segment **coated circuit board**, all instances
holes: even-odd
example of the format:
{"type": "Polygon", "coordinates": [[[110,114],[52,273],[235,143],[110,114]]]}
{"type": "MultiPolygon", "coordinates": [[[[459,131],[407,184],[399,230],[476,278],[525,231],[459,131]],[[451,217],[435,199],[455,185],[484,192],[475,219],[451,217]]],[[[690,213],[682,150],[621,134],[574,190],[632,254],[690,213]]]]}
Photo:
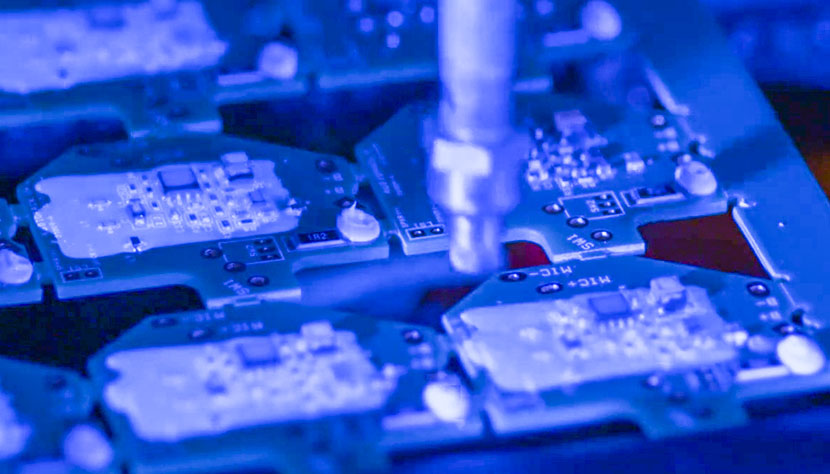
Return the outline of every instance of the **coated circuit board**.
{"type": "Polygon", "coordinates": [[[386,453],[481,437],[482,424],[458,375],[445,371],[448,354],[441,338],[429,328],[282,303],[265,303],[241,307],[149,317],[90,359],[88,370],[113,430],[116,444],[132,472],[220,472],[261,469],[297,472],[323,472],[377,469],[384,465],[386,453]]]}
{"type": "MultiPolygon", "coordinates": [[[[504,241],[530,241],[541,246],[553,262],[645,253],[645,245],[636,227],[651,222],[726,213],[728,201],[717,180],[718,161],[682,119],[662,111],[648,113],[601,104],[584,103],[567,97],[531,94],[519,97],[523,104],[519,108],[528,144],[522,157],[521,199],[518,207],[506,217],[504,241]]],[[[433,113],[428,103],[405,108],[357,146],[356,155],[403,244],[406,254],[415,254],[446,249],[448,244],[443,215],[428,197],[424,176],[429,148],[435,133],[433,113]]]]}
{"type": "MultiPolygon", "coordinates": [[[[439,21],[436,0],[347,0],[326,0],[314,2],[284,4],[289,23],[296,32],[300,57],[314,74],[317,85],[323,89],[352,88],[399,82],[433,80],[438,76],[436,52],[439,21]]],[[[622,49],[632,38],[619,27],[603,32],[591,27],[591,16],[604,14],[578,1],[553,2],[548,0],[517,2],[517,29],[518,56],[516,90],[525,92],[549,90],[552,86],[551,71],[558,61],[593,57],[600,53],[622,49]]]]}
{"type": "Polygon", "coordinates": [[[102,429],[91,417],[94,395],[87,381],[78,374],[65,370],[2,358],[0,362],[0,445],[0,472],[41,472],[68,473],[108,472],[114,463],[115,455],[102,429]]]}
{"type": "Polygon", "coordinates": [[[217,307],[234,300],[297,300],[300,292],[293,273],[302,268],[387,258],[388,248],[379,222],[366,205],[355,200],[360,191],[349,163],[345,159],[218,135],[200,134],[75,148],[50,164],[18,186],[18,197],[23,206],[22,221],[29,225],[43,260],[38,278],[53,284],[60,299],[178,284],[194,287],[209,307],[217,307]]]}
{"type": "Polygon", "coordinates": [[[715,430],[747,422],[743,405],[752,400],[769,399],[818,389],[830,381],[826,358],[830,340],[827,330],[796,313],[770,281],[635,257],[618,258],[525,268],[496,275],[443,315],[442,321],[464,370],[483,399],[484,410],[494,431],[503,436],[622,420],[635,423],[646,436],[659,437],[699,430],[715,430]]]}
{"type": "Polygon", "coordinates": [[[767,280],[633,257],[547,265],[504,272],[485,282],[441,318],[446,336],[426,327],[282,303],[267,303],[150,317],[96,354],[87,367],[114,435],[115,445],[131,471],[220,471],[234,468],[315,471],[388,468],[389,456],[411,456],[421,449],[456,449],[467,445],[490,446],[532,433],[550,434],[623,421],[633,423],[650,439],[733,428],[749,423],[745,404],[819,390],[830,381],[825,355],[830,345],[827,332],[808,318],[792,318],[793,310],[779,290],[767,280]]]}
{"type": "MultiPolygon", "coordinates": [[[[503,241],[537,243],[550,263],[472,277],[450,272],[446,219],[428,197],[426,168],[438,130],[433,92],[437,90],[436,37],[440,21],[435,0],[352,0],[227,2],[220,0],[89,1],[9,1],[0,10],[0,103],[0,191],[15,190],[0,201],[0,306],[8,317],[2,328],[4,355],[87,369],[84,373],[0,359],[0,472],[356,472],[394,470],[410,460],[424,471],[500,471],[493,458],[518,471],[523,454],[553,448],[584,461],[592,457],[574,446],[600,439],[615,443],[622,424],[641,446],[664,450],[670,440],[703,457],[700,438],[727,439],[744,426],[753,459],[760,450],[757,409],[767,421],[825,393],[830,386],[827,278],[830,262],[828,203],[752,80],[726,51],[715,24],[693,0],[659,2],[518,0],[515,127],[522,138],[519,205],[506,217],[503,241]],[[645,259],[644,224],[713,215],[732,218],[767,279],[645,259]],[[338,156],[230,136],[235,133],[315,150],[339,149],[338,156]],[[434,461],[447,453],[461,457],[457,463],[434,461]],[[457,301],[433,305],[436,293],[457,301]]],[[[827,438],[816,421],[765,432],[776,443],[784,432],[827,438]]],[[[614,462],[636,458],[637,450],[623,444],[614,462]]],[[[557,470],[553,455],[538,469],[557,470]]]]}

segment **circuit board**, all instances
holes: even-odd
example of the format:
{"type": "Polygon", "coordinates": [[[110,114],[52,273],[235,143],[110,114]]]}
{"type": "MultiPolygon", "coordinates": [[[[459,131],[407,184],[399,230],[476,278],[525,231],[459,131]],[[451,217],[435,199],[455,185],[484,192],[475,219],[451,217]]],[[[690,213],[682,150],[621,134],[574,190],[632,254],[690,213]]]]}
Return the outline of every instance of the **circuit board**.
{"type": "MultiPolygon", "coordinates": [[[[732,55],[708,13],[694,0],[518,0],[513,123],[522,140],[519,205],[506,217],[503,242],[537,252],[533,265],[512,258],[510,269],[480,277],[451,272],[445,218],[427,194],[426,163],[438,133],[436,106],[438,4],[437,0],[128,0],[8,0],[0,12],[0,211],[0,304],[7,319],[0,329],[2,355],[70,367],[79,372],[0,358],[0,472],[438,472],[583,471],[609,458],[610,471],[734,471],[724,459],[751,458],[752,472],[798,471],[804,454],[816,451],[825,469],[826,417],[816,415],[830,387],[827,276],[830,272],[830,205],[752,79],[732,55]],[[642,225],[716,215],[734,225],[762,278],[651,260],[642,225]],[[576,467],[559,467],[570,456],[576,467]]],[[[823,4],[807,11],[812,36],[797,35],[803,55],[790,51],[787,32],[776,36],[776,55],[755,44],[739,43],[761,72],[783,56],[803,60],[827,52],[823,4]]],[[[728,21],[740,43],[753,28],[740,14],[728,21]]],[[[789,16],[757,12],[787,26],[789,16]]],[[[713,258],[701,244],[700,261],[713,258]]]]}
{"type": "MultiPolygon", "coordinates": [[[[438,29],[437,4],[435,0],[408,1],[404,0],[326,0],[317,2],[287,4],[289,23],[297,33],[301,56],[315,74],[317,85],[323,89],[352,88],[395,82],[434,80],[438,74],[436,55],[436,37],[438,29]]],[[[521,92],[537,92],[552,88],[550,72],[555,61],[591,57],[600,53],[620,49],[631,40],[619,27],[601,33],[585,27],[585,16],[605,13],[593,11],[577,1],[557,2],[544,0],[518,2],[517,41],[523,46],[519,51],[515,89],[521,92]]]]}
{"type": "Polygon", "coordinates": [[[633,257],[619,257],[613,259],[524,268],[494,276],[445,314],[442,321],[466,372],[484,398],[485,411],[496,434],[510,435],[622,420],[633,422],[648,436],[657,437],[697,430],[714,430],[747,422],[743,402],[813,390],[826,385],[830,377],[826,361],[830,334],[815,321],[789,317],[793,310],[770,281],[633,257]]]}
{"type": "Polygon", "coordinates": [[[448,354],[442,340],[431,328],[384,321],[285,303],[266,303],[148,318],[89,360],[89,371],[122,454],[133,472],[221,472],[256,469],[275,469],[293,472],[370,469],[382,466],[387,452],[476,438],[481,436],[482,424],[459,377],[445,370],[448,354]]]}
{"type": "Polygon", "coordinates": [[[87,382],[71,371],[0,358],[0,438],[2,442],[0,449],[0,469],[4,472],[48,472],[60,473],[81,472],[107,472],[114,460],[114,453],[102,430],[90,417],[92,409],[93,395],[87,382]]]}
{"type": "Polygon", "coordinates": [[[18,197],[24,208],[24,222],[29,225],[43,257],[42,281],[50,281],[63,298],[180,284],[195,288],[210,308],[236,300],[299,300],[299,289],[293,274],[301,268],[386,258],[389,252],[380,224],[368,207],[355,199],[360,189],[348,162],[340,158],[223,136],[199,134],[75,148],[18,186],[18,197]]]}
{"type": "MultiPolygon", "coordinates": [[[[682,119],[662,111],[645,113],[598,104],[585,104],[567,97],[545,94],[524,96],[520,113],[526,125],[529,145],[522,166],[522,187],[520,204],[506,219],[505,241],[530,241],[541,246],[553,262],[617,255],[642,254],[646,248],[636,226],[650,222],[724,213],[727,209],[727,200],[716,179],[717,159],[699,143],[682,119]]],[[[404,109],[357,146],[356,154],[386,213],[395,224],[405,252],[412,255],[447,249],[444,220],[439,209],[429,201],[423,176],[434,127],[433,110],[425,103],[404,109]]]]}

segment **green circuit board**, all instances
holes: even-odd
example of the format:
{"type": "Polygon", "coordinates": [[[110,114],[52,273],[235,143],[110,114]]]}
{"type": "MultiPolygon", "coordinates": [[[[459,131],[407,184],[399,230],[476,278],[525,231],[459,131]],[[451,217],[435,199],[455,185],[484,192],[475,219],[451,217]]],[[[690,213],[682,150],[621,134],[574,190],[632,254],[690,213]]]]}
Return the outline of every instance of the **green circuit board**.
{"type": "Polygon", "coordinates": [[[232,301],[295,300],[301,295],[293,273],[303,268],[386,258],[389,251],[382,226],[367,204],[355,200],[360,191],[350,164],[341,158],[217,135],[197,134],[82,147],[71,150],[22,183],[17,189],[23,223],[28,224],[43,259],[40,279],[54,284],[58,297],[67,298],[172,285],[187,285],[196,289],[208,307],[217,307],[232,301]]]}
{"type": "MultiPolygon", "coordinates": [[[[545,94],[523,97],[519,109],[531,143],[523,160],[520,204],[506,217],[504,241],[530,241],[541,246],[553,262],[617,255],[643,254],[646,248],[636,226],[651,222],[725,213],[728,199],[716,183],[718,160],[706,154],[682,118],[656,111],[651,114],[599,104],[582,103],[569,98],[545,94]]],[[[448,243],[442,212],[429,200],[424,179],[428,147],[434,135],[434,119],[429,105],[419,104],[404,109],[357,146],[356,154],[396,232],[402,240],[404,251],[410,255],[447,249],[448,243]]]]}
{"type": "Polygon", "coordinates": [[[2,438],[0,449],[0,472],[24,472],[27,468],[35,472],[76,473],[97,472],[109,472],[114,456],[108,442],[96,424],[90,421],[94,398],[87,381],[71,371],[3,358],[0,362],[0,431],[2,438]],[[85,451],[91,455],[86,456],[78,451],[85,451]]]}
{"type": "Polygon", "coordinates": [[[745,402],[817,390],[830,380],[825,354],[830,350],[830,334],[814,320],[807,320],[787,304],[785,295],[771,281],[634,257],[530,267],[496,275],[443,315],[443,324],[467,374],[483,397],[484,409],[495,433],[505,436],[617,421],[633,422],[649,437],[673,436],[690,431],[721,429],[746,423],[745,402]]]}
{"type": "Polygon", "coordinates": [[[445,371],[448,354],[443,340],[431,329],[284,303],[264,303],[256,305],[151,317],[135,327],[90,359],[88,370],[113,430],[116,443],[132,472],[226,472],[230,470],[274,469],[283,472],[322,472],[376,469],[383,465],[386,453],[480,437],[483,425],[459,376],[445,371]]]}

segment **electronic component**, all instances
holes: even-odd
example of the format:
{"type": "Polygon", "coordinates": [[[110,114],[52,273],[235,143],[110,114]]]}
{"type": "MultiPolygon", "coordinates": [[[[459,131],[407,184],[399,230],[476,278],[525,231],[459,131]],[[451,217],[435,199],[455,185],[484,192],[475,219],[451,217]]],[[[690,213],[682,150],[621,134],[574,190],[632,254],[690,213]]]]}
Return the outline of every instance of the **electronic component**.
{"type": "Polygon", "coordinates": [[[799,375],[812,375],[817,373],[823,369],[826,363],[826,357],[823,351],[814,341],[803,335],[793,334],[788,335],[778,342],[775,351],[778,358],[792,373],[799,375]]]}
{"type": "Polygon", "coordinates": [[[0,283],[8,285],[20,285],[26,283],[32,278],[33,272],[33,267],[32,263],[29,259],[13,250],[11,245],[0,240],[0,283]]]}
{"type": "Polygon", "coordinates": [[[161,184],[163,192],[167,194],[177,191],[190,190],[199,190],[199,184],[194,173],[190,166],[186,165],[176,165],[165,167],[155,172],[161,184]]]}
{"type": "Polygon", "coordinates": [[[295,48],[283,43],[277,42],[270,42],[263,46],[258,56],[257,64],[257,68],[260,73],[270,78],[283,80],[293,78],[297,75],[298,69],[298,52],[295,48]]]}
{"type": "Polygon", "coordinates": [[[689,193],[696,196],[705,196],[713,194],[717,188],[717,181],[711,170],[703,163],[699,161],[691,160],[679,164],[675,171],[675,179],[679,185],[683,187],[689,193]]]}
{"type": "Polygon", "coordinates": [[[381,232],[380,224],[376,218],[362,209],[358,208],[356,201],[350,206],[346,207],[339,213],[336,221],[338,230],[346,239],[352,242],[370,242],[378,238],[381,232]]]}
{"type": "Polygon", "coordinates": [[[104,81],[135,75],[148,75],[185,69],[196,69],[215,65],[227,49],[227,44],[220,40],[210,26],[200,2],[181,0],[168,12],[156,10],[157,2],[149,1],[119,5],[104,5],[73,9],[14,11],[0,11],[0,43],[4,60],[0,66],[0,89],[8,92],[19,93],[68,88],[81,83],[104,81]]]}
{"type": "Polygon", "coordinates": [[[651,187],[644,187],[633,189],[624,193],[626,199],[629,206],[635,207],[640,206],[648,206],[679,201],[686,199],[682,193],[677,191],[669,184],[651,187]]]}
{"type": "MultiPolygon", "coordinates": [[[[17,187],[25,222],[32,228],[35,243],[44,258],[45,270],[51,274],[60,298],[184,283],[196,289],[209,307],[217,307],[237,299],[296,300],[299,296],[299,285],[293,274],[299,269],[387,258],[389,246],[381,237],[381,224],[363,208],[347,212],[340,203],[345,199],[353,200],[359,184],[349,163],[340,158],[213,134],[187,134],[164,138],[148,138],[97,146],[93,152],[84,147],[69,151],[17,187]]],[[[21,301],[18,297],[0,300],[2,305],[21,301]]],[[[39,275],[32,284],[38,289],[39,275]]],[[[26,300],[40,297],[28,294],[26,300]]],[[[20,289],[28,291],[29,282],[20,289]]]]}
{"type": "Polygon", "coordinates": [[[782,321],[785,297],[766,283],[745,276],[632,257],[617,257],[607,259],[519,269],[498,275],[485,282],[443,316],[443,324],[468,376],[477,382],[475,391],[485,398],[484,406],[497,434],[510,434],[621,419],[633,421],[649,436],[664,436],[686,431],[745,424],[743,401],[772,398],[797,387],[819,387],[826,381],[826,341],[818,330],[799,333],[782,321]],[[702,406],[707,407],[707,417],[693,415],[702,406]],[[683,409],[674,399],[683,395],[683,409]]]}
{"type": "Polygon", "coordinates": [[[307,468],[312,459],[333,454],[345,466],[383,456],[385,451],[405,451],[424,443],[449,443],[480,436],[482,427],[465,386],[458,377],[443,370],[448,355],[432,329],[400,323],[387,322],[321,309],[282,303],[265,303],[208,311],[181,313],[148,318],[91,358],[88,371],[101,396],[104,412],[120,443],[118,447],[130,468],[153,472],[175,464],[179,470],[270,468],[288,471],[307,468]],[[322,449],[313,440],[334,437],[338,441],[322,449]],[[349,437],[339,437],[344,426],[349,426],[349,437]],[[370,446],[384,446],[382,451],[365,448],[370,446]]]}
{"type": "Polygon", "coordinates": [[[68,464],[92,472],[105,470],[112,465],[114,458],[114,451],[109,441],[100,429],[88,424],[79,424],[69,430],[62,443],[62,450],[68,464]]]}

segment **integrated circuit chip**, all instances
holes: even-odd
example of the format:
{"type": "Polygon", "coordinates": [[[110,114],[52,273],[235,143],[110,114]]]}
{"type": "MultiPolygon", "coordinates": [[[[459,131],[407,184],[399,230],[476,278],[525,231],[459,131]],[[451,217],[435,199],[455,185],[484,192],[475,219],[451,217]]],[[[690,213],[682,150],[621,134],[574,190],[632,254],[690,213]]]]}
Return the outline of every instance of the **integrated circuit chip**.
{"type": "Polygon", "coordinates": [[[177,165],[173,166],[167,166],[159,170],[157,174],[163,190],[165,194],[176,191],[191,190],[199,190],[197,178],[190,167],[186,165],[177,165]]]}
{"type": "Polygon", "coordinates": [[[602,322],[610,320],[626,318],[631,316],[631,311],[628,302],[621,293],[617,292],[589,298],[588,303],[590,307],[595,313],[598,321],[602,322]]]}

